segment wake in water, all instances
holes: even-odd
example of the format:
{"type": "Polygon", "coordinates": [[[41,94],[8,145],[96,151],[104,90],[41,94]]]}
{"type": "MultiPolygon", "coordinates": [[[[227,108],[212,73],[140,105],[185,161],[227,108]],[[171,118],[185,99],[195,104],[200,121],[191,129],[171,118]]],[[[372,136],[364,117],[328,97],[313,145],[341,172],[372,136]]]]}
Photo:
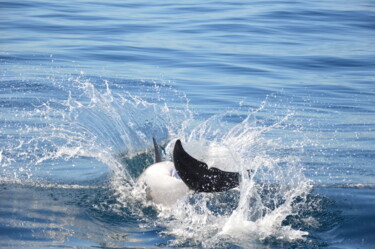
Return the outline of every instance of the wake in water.
{"type": "Polygon", "coordinates": [[[302,145],[285,143],[280,133],[299,132],[288,127],[288,123],[293,114],[288,112],[283,116],[268,118],[263,114],[271,110],[273,101],[267,98],[258,109],[252,109],[243,104],[235,110],[227,111],[204,120],[190,110],[187,97],[164,84],[155,82],[117,81],[110,82],[99,78],[86,78],[83,74],[62,79],[49,79],[47,84],[39,86],[54,97],[48,99],[41,95],[30,107],[10,109],[3,132],[12,125],[17,132],[8,134],[7,143],[0,152],[0,159],[3,181],[26,179],[33,182],[61,180],[65,185],[70,178],[69,169],[74,167],[85,173],[75,181],[103,176],[103,168],[109,168],[109,187],[113,196],[93,205],[100,211],[110,211],[119,214],[129,213],[141,221],[142,226],[163,226],[162,235],[173,236],[170,245],[200,245],[210,247],[223,243],[233,243],[245,246],[269,239],[292,241],[302,239],[307,233],[287,222],[288,218],[296,216],[306,208],[306,199],[313,184],[304,176],[302,165],[294,151],[303,149],[302,145]],[[135,180],[152,161],[152,136],[165,145],[166,159],[170,160],[175,139],[181,139],[187,151],[196,158],[222,170],[241,172],[241,185],[236,189],[223,193],[191,194],[180,200],[172,207],[164,207],[145,200],[145,191],[134,187],[135,180]],[[149,212],[149,207],[158,212],[149,212]],[[11,115],[16,115],[12,121],[11,115]]]}

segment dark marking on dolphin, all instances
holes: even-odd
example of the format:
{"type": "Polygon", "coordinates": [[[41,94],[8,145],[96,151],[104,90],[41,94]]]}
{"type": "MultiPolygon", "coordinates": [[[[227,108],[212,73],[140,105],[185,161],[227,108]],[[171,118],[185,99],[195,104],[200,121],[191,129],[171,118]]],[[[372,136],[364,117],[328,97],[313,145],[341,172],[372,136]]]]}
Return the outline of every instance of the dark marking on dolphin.
{"type": "Polygon", "coordinates": [[[188,154],[184,149],[180,140],[177,140],[174,147],[173,154],[173,160],[175,168],[180,177],[185,184],[192,190],[196,192],[220,192],[229,190],[238,186],[239,185],[240,175],[238,172],[231,172],[223,171],[217,168],[212,167],[208,168],[207,164],[203,162],[199,161],[188,154]]]}

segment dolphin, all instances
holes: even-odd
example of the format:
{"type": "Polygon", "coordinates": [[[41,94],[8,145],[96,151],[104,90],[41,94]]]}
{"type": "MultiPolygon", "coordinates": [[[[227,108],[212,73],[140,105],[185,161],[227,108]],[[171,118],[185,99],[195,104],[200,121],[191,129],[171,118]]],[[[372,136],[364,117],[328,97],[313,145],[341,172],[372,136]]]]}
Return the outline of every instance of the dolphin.
{"type": "Polygon", "coordinates": [[[194,158],[185,151],[180,140],[176,140],[173,151],[173,162],[169,161],[162,161],[162,156],[160,147],[153,137],[153,141],[155,156],[155,163],[149,166],[140,176],[137,181],[137,184],[145,186],[147,199],[154,201],[155,203],[162,204],[169,206],[173,205],[176,201],[182,198],[192,191],[195,193],[202,192],[219,192],[226,191],[239,186],[240,180],[240,174],[237,172],[232,172],[224,171],[214,167],[209,168],[207,164],[194,158]]]}
{"type": "Polygon", "coordinates": [[[237,172],[230,172],[224,171],[214,167],[208,168],[208,165],[206,163],[199,161],[188,154],[184,149],[180,140],[177,140],[174,147],[173,154],[173,160],[175,168],[178,174],[182,180],[188,187],[190,189],[196,192],[220,192],[229,190],[238,186],[239,184],[240,174],[237,172]]]}

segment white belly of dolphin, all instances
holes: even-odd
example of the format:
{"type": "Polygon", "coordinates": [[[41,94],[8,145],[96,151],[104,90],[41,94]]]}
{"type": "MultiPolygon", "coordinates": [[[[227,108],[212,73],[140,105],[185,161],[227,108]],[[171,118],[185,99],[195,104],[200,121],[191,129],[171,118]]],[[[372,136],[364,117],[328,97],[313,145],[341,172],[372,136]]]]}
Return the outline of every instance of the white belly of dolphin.
{"type": "Polygon", "coordinates": [[[189,190],[185,183],[180,179],[175,169],[173,162],[162,162],[156,163],[148,167],[141,175],[138,179],[137,184],[145,184],[147,187],[147,197],[156,203],[165,205],[166,206],[171,206],[186,195],[189,190]]]}

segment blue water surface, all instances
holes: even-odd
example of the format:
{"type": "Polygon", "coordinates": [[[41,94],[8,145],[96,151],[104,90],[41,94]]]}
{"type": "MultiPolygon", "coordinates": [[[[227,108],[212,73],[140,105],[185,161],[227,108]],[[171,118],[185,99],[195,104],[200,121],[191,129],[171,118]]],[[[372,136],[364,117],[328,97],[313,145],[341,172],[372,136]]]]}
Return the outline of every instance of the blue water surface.
{"type": "MultiPolygon", "coordinates": [[[[203,1],[68,1],[33,1],[0,1],[0,247],[30,248],[85,247],[116,248],[122,247],[297,248],[375,248],[375,219],[375,3],[369,0],[349,1],[203,1]],[[146,166],[152,163],[152,136],[169,150],[168,143],[179,137],[193,152],[194,146],[205,148],[229,143],[237,146],[238,150],[228,146],[240,166],[227,165],[227,170],[260,169],[259,183],[257,193],[265,200],[261,209],[251,208],[242,222],[236,223],[241,229],[223,234],[242,200],[247,198],[244,188],[222,195],[192,197],[184,206],[190,229],[176,213],[166,215],[156,207],[132,197],[134,182],[146,166]],[[283,233],[260,234],[252,235],[251,227],[265,228],[253,218],[269,209],[271,213],[290,200],[289,212],[280,223],[283,233]],[[288,199],[280,193],[289,188],[296,188],[302,192],[288,199]],[[193,223],[206,214],[207,224],[193,223]],[[303,236],[295,237],[293,231],[307,232],[303,236]],[[207,225],[207,234],[198,229],[207,225]]],[[[212,157],[220,158],[220,153],[212,153],[212,157]]]]}

